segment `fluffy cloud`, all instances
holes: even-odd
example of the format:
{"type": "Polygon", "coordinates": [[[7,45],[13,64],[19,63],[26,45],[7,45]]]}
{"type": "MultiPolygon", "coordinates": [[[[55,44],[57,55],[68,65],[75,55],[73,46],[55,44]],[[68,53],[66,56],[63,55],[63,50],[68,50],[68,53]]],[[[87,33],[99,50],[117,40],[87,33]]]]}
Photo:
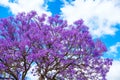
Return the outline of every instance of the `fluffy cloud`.
{"type": "Polygon", "coordinates": [[[19,12],[24,12],[22,11],[27,12],[28,12],[32,10],[36,10],[38,13],[39,14],[45,13],[49,15],[51,15],[51,13],[47,11],[47,4],[45,7],[44,2],[44,0],[33,0],[35,1],[31,0],[15,0],[12,2],[9,1],[11,0],[0,0],[0,5],[2,5],[2,6],[10,8],[10,10],[13,14],[17,14],[19,12]],[[44,5],[44,6],[43,7],[43,5],[44,5]]]}
{"type": "Polygon", "coordinates": [[[107,75],[107,80],[120,80],[120,74],[119,76],[120,70],[120,60],[119,59],[116,58],[120,55],[118,55],[119,51],[118,50],[120,47],[120,42],[117,42],[116,44],[110,47],[108,52],[107,53],[109,57],[112,57],[117,59],[118,60],[114,60],[113,63],[113,64],[110,69],[110,70],[107,75]]]}
{"type": "Polygon", "coordinates": [[[113,53],[118,53],[117,48],[120,47],[120,42],[117,42],[115,45],[110,47],[110,51],[108,52],[113,53]]]}
{"type": "Polygon", "coordinates": [[[117,42],[117,43],[109,48],[108,53],[107,51],[108,56],[113,56],[111,57],[116,58],[118,54],[119,50],[118,52],[118,48],[120,48],[120,42],[117,42]]]}
{"type": "Polygon", "coordinates": [[[115,33],[118,29],[114,27],[113,27],[116,23],[120,23],[120,5],[119,7],[120,1],[118,0],[85,0],[87,1],[83,0],[76,0],[71,3],[67,3],[67,1],[65,0],[63,0],[65,4],[61,9],[62,12],[61,12],[65,19],[67,19],[69,23],[71,23],[75,21],[76,20],[81,19],[81,18],[85,20],[85,24],[87,24],[90,28],[90,32],[91,32],[93,36],[100,37],[104,35],[114,35],[115,33]]]}
{"type": "Polygon", "coordinates": [[[106,78],[108,79],[106,80],[120,80],[120,61],[113,61],[113,65],[111,67],[109,72],[108,73],[106,78]]]}

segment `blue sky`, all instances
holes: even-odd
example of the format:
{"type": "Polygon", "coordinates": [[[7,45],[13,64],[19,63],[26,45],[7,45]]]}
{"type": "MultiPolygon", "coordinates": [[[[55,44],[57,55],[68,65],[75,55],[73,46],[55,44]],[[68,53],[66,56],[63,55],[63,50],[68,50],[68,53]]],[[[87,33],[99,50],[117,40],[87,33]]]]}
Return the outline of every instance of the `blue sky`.
{"type": "Polygon", "coordinates": [[[1,14],[0,12],[0,18],[4,18],[12,15],[12,14],[13,13],[9,12],[9,8],[5,7],[4,7],[0,5],[0,10],[1,14]]]}
{"type": "Polygon", "coordinates": [[[110,80],[120,80],[120,76],[118,75],[120,71],[120,33],[120,0],[33,0],[0,0],[0,18],[4,18],[6,17],[15,15],[20,12],[24,12],[22,11],[28,12],[35,9],[40,16],[43,13],[45,13],[50,16],[50,15],[54,15],[59,14],[65,19],[67,20],[69,24],[70,24],[76,20],[81,19],[83,19],[84,20],[86,25],[88,25],[90,32],[94,39],[95,38],[99,38],[104,42],[108,49],[108,51],[109,52],[105,53],[105,57],[109,57],[114,59],[113,64],[111,68],[109,74],[108,72],[107,79],[110,80]],[[114,76],[113,74],[114,71],[114,76]]]}

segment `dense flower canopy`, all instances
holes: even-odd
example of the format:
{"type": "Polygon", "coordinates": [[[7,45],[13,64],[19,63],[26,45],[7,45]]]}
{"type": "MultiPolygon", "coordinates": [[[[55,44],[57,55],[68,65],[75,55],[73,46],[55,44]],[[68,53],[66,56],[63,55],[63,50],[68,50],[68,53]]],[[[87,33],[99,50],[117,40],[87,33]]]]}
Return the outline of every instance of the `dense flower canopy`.
{"type": "Polygon", "coordinates": [[[60,16],[57,15],[53,17],[48,17],[47,15],[43,14],[42,16],[38,16],[36,12],[32,10],[29,14],[24,13],[20,13],[16,16],[14,17],[10,17],[3,19],[0,20],[0,75],[7,74],[10,78],[14,78],[16,80],[24,80],[28,71],[32,65],[32,63],[36,64],[37,65],[33,71],[31,72],[34,74],[38,75],[40,80],[45,80],[43,79],[52,80],[106,80],[106,74],[109,70],[111,64],[112,66],[112,60],[107,58],[107,59],[102,58],[103,53],[107,51],[106,47],[105,46],[99,39],[93,40],[89,32],[89,30],[87,26],[83,24],[84,20],[79,20],[70,25],[67,24],[67,21],[63,20],[60,16]]]}

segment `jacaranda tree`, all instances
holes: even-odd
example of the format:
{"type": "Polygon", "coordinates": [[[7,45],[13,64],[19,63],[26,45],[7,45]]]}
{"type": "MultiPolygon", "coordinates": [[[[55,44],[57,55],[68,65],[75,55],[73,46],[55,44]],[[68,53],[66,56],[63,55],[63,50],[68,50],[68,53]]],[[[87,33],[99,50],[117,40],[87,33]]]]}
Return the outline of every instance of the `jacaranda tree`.
{"type": "Polygon", "coordinates": [[[67,21],[63,20],[60,16],[57,15],[53,17],[49,17],[44,14],[42,16],[38,16],[35,11],[31,11],[31,12],[27,14],[25,13],[21,13],[14,17],[9,17],[4,19],[0,19],[0,75],[6,78],[5,74],[9,77],[14,79],[15,80],[25,80],[28,72],[32,65],[32,63],[36,64],[36,68],[32,70],[33,75],[37,75],[39,76],[39,80],[46,80],[44,79],[51,80],[106,80],[106,74],[109,70],[111,64],[112,66],[112,60],[107,58],[102,57],[103,53],[107,51],[106,47],[105,46],[99,39],[95,39],[93,40],[88,30],[87,26],[83,24],[83,20],[79,20],[70,25],[67,24],[67,21]]]}

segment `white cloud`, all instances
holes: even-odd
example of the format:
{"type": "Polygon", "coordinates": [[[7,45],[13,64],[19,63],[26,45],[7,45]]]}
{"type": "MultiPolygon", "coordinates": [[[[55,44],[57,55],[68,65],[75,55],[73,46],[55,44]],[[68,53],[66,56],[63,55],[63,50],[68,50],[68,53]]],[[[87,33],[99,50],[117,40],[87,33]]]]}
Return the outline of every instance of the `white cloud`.
{"type": "Polygon", "coordinates": [[[118,48],[120,48],[120,42],[117,42],[116,44],[110,47],[107,53],[109,56],[113,56],[115,58],[116,57],[118,52],[118,48]]]}
{"type": "Polygon", "coordinates": [[[35,1],[31,0],[16,0],[13,2],[9,2],[9,0],[0,0],[0,5],[2,5],[2,6],[10,8],[10,10],[13,14],[17,14],[19,12],[31,12],[29,11],[33,10],[37,11],[38,14],[47,13],[45,14],[51,15],[51,13],[47,11],[47,5],[43,7],[44,3],[44,0],[33,0],[35,1]]]}
{"type": "Polygon", "coordinates": [[[110,51],[108,52],[110,52],[113,53],[111,52],[118,53],[117,48],[120,47],[120,42],[117,42],[115,45],[110,47],[110,51]]]}
{"type": "Polygon", "coordinates": [[[106,80],[120,80],[120,61],[116,61],[118,60],[114,61],[113,60],[113,65],[111,67],[109,72],[108,73],[106,78],[108,79],[106,80]]]}
{"type": "Polygon", "coordinates": [[[118,29],[112,26],[116,24],[116,23],[120,23],[120,5],[119,7],[120,1],[118,0],[95,0],[97,1],[89,0],[85,0],[87,1],[81,0],[76,0],[69,4],[66,0],[63,0],[63,1],[65,4],[61,9],[62,12],[61,12],[65,19],[67,19],[69,23],[75,22],[74,21],[82,18],[83,20],[84,18],[85,24],[87,24],[90,28],[90,32],[91,32],[93,36],[98,37],[100,37],[104,35],[114,35],[117,30],[118,29]]]}

